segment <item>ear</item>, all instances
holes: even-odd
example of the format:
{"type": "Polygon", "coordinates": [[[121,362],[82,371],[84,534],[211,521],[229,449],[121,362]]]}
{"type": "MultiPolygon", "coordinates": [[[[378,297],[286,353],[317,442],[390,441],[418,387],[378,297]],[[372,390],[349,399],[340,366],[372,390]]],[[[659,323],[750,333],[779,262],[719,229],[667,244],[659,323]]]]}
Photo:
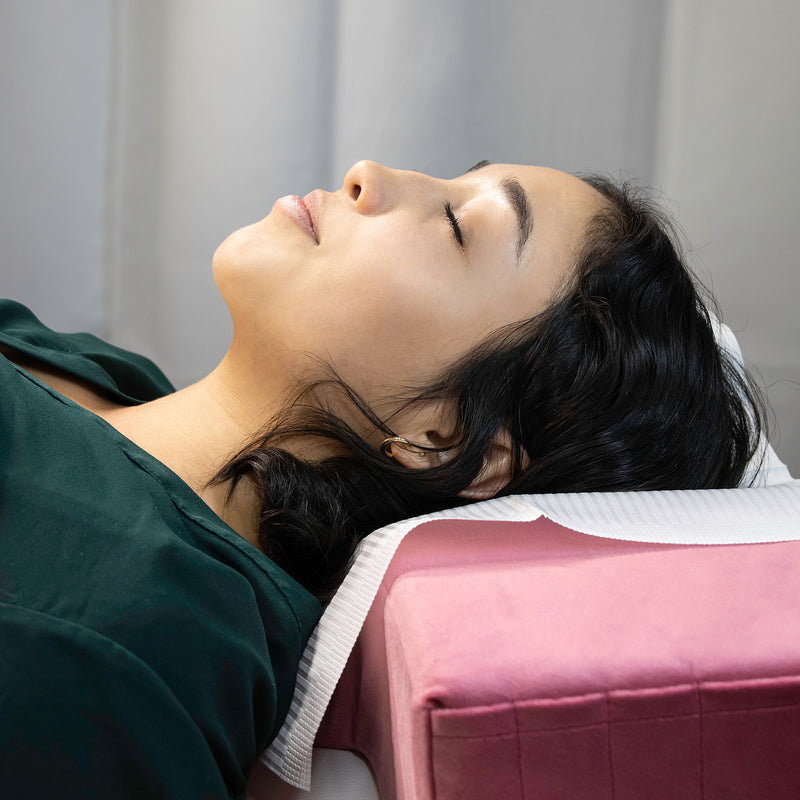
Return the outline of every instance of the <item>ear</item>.
{"type": "Polygon", "coordinates": [[[416,406],[411,414],[398,421],[398,436],[404,441],[392,441],[387,451],[396,462],[409,469],[427,469],[438,465],[448,460],[453,454],[446,450],[438,450],[446,445],[451,435],[453,424],[451,416],[441,402],[436,401],[416,406]]]}
{"type": "Polygon", "coordinates": [[[403,466],[410,469],[426,469],[442,463],[449,457],[449,453],[443,452],[426,450],[425,448],[438,446],[433,443],[431,436],[420,435],[404,442],[392,442],[389,449],[393,459],[403,466]]]}
{"type": "Polygon", "coordinates": [[[507,430],[499,432],[485,454],[482,468],[471,484],[459,493],[460,497],[478,500],[483,500],[491,498],[507,485],[511,478],[513,462],[513,442],[507,430]]]}

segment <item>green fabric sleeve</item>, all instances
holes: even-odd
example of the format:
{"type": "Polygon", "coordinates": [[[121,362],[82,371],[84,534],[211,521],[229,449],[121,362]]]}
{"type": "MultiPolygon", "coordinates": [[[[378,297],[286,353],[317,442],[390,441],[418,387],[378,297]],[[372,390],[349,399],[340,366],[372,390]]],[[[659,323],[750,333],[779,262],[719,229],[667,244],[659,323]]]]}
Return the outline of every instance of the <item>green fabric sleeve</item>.
{"type": "Polygon", "coordinates": [[[244,797],[245,785],[227,791],[213,753],[191,717],[156,674],[126,650],[90,630],[53,617],[0,602],[3,638],[0,654],[0,703],[4,718],[0,731],[0,782],[3,796],[17,800],[52,797],[61,800],[119,800],[244,797]]]}

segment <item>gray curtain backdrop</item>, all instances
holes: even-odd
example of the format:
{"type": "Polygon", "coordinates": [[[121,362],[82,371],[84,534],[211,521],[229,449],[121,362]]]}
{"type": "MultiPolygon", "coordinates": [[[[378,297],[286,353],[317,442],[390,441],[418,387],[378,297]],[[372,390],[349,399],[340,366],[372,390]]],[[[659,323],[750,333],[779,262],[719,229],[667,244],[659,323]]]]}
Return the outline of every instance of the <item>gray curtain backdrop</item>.
{"type": "Polygon", "coordinates": [[[56,330],[88,330],[153,357],[179,386],[211,370],[229,343],[230,324],[209,269],[214,248],[235,228],[265,216],[277,196],[339,186],[347,167],[362,157],[445,177],[459,173],[481,158],[631,176],[659,190],[687,233],[699,277],[712,287],[752,366],[758,370],[775,409],[781,438],[771,437],[795,475],[800,475],[800,357],[798,187],[800,183],[800,52],[794,40],[800,25],[800,5],[794,0],[524,0],[491,3],[474,0],[109,0],[0,0],[0,294],[20,299],[56,330]]]}

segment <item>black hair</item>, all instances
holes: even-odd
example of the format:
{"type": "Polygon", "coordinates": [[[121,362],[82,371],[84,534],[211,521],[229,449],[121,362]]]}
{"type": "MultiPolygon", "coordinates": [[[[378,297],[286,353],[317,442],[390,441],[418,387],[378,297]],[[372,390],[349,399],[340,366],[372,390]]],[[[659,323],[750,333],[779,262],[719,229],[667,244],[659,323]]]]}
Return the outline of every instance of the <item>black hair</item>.
{"type": "Polygon", "coordinates": [[[718,344],[708,307],[713,304],[690,274],[677,245],[677,234],[660,208],[635,187],[595,175],[582,177],[607,200],[589,225],[568,279],[546,311],[496,332],[430,383],[405,398],[403,408],[431,400],[442,401],[456,410],[456,433],[441,447],[450,457],[429,469],[409,469],[381,453],[319,398],[333,386],[365,423],[386,436],[394,435],[390,420],[382,419],[336,374],[305,387],[262,437],[233,458],[214,479],[218,482],[230,481],[231,493],[242,478],[251,478],[260,495],[259,538],[265,553],[322,600],[328,599],[344,576],[360,539],[373,530],[392,521],[464,503],[458,494],[473,482],[496,435],[506,430],[514,446],[510,480],[500,494],[736,487],[756,449],[764,422],[764,401],[746,374],[718,344]],[[297,458],[281,445],[302,435],[338,442],[339,454],[316,461],[297,458]]]}

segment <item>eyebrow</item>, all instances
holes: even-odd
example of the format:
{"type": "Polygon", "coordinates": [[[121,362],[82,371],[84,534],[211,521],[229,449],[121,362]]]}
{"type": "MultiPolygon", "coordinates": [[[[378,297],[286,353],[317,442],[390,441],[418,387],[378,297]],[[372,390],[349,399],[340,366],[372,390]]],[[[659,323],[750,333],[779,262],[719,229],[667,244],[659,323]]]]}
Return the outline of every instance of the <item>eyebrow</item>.
{"type": "MultiPolygon", "coordinates": [[[[499,186],[506,200],[512,208],[517,218],[519,234],[517,239],[516,254],[518,264],[531,233],[533,222],[533,217],[530,204],[526,193],[520,182],[515,177],[506,177],[500,182],[499,186]]],[[[464,174],[468,174],[481,169],[493,163],[485,159],[478,162],[467,170],[464,174]]]]}
{"type": "Polygon", "coordinates": [[[500,188],[514,211],[517,218],[519,233],[517,240],[516,254],[518,264],[531,233],[533,222],[531,208],[525,191],[519,181],[511,176],[501,180],[500,188]]]}

